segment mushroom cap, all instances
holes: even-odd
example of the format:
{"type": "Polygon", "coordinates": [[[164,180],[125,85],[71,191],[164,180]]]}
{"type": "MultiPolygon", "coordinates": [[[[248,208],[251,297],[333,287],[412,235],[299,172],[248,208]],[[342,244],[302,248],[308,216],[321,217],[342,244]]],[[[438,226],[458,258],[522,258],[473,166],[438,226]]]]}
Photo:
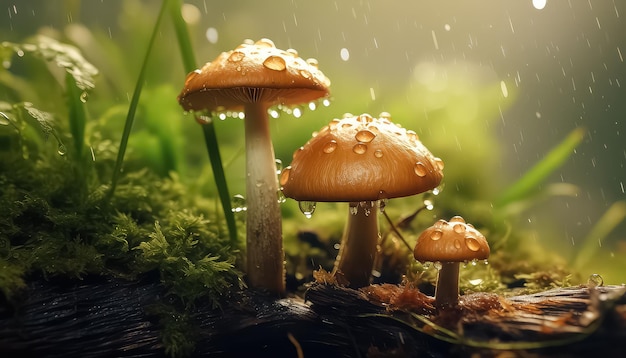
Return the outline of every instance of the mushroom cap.
{"type": "Polygon", "coordinates": [[[366,114],[355,116],[347,114],[341,119],[335,119],[317,133],[302,147],[294,153],[291,165],[282,171],[280,181],[284,195],[299,201],[347,202],[371,201],[413,195],[430,190],[438,186],[443,177],[443,162],[432,154],[421,142],[415,132],[403,128],[391,122],[389,113],[383,113],[378,119],[366,114]]]}
{"type": "Polygon", "coordinates": [[[245,103],[265,102],[269,105],[295,105],[309,102],[328,95],[330,81],[318,68],[316,59],[303,60],[293,49],[285,51],[277,48],[270,39],[262,39],[254,43],[248,40],[233,50],[221,53],[214,61],[206,63],[203,67],[188,74],[182,91],[177,98],[184,110],[206,110],[210,111],[229,110],[241,110],[245,103]]]}
{"type": "Polygon", "coordinates": [[[484,236],[470,224],[466,223],[462,217],[458,216],[454,216],[450,221],[440,220],[426,230],[419,236],[414,251],[414,256],[416,260],[423,262],[459,262],[472,260],[476,259],[480,260],[489,258],[490,248],[484,236]]]}

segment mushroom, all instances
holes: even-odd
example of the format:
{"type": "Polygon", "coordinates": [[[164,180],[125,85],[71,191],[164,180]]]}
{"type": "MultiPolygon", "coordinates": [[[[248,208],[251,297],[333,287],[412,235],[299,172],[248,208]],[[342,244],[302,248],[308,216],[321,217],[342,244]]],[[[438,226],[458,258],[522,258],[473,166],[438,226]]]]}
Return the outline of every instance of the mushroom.
{"type": "Polygon", "coordinates": [[[285,289],[284,276],[284,255],[282,245],[282,233],[275,159],[268,124],[268,109],[275,105],[291,106],[308,103],[328,95],[329,79],[317,68],[317,61],[313,59],[303,60],[295,50],[279,50],[270,39],[262,39],[254,43],[246,41],[235,49],[221,54],[215,59],[187,76],[184,88],[178,97],[179,102],[184,109],[190,111],[243,111],[245,131],[247,218],[247,274],[249,285],[283,295],[285,289]]]}
{"type": "Polygon", "coordinates": [[[421,262],[434,262],[439,269],[436,287],[435,300],[437,307],[445,309],[457,306],[459,295],[459,274],[460,262],[465,262],[473,260],[482,260],[487,259],[490,253],[490,248],[484,236],[470,224],[466,223],[462,216],[454,216],[449,221],[439,220],[420,235],[414,250],[414,258],[421,262]]]}
{"type": "Polygon", "coordinates": [[[379,237],[377,214],[378,207],[382,210],[386,199],[413,195],[427,191],[438,186],[443,176],[443,162],[437,158],[423,145],[414,131],[407,130],[391,122],[389,113],[382,113],[378,119],[364,113],[356,117],[346,113],[342,119],[335,119],[317,133],[302,147],[293,154],[293,162],[281,172],[280,183],[285,196],[299,201],[303,209],[302,203],[309,203],[309,211],[313,202],[349,202],[349,215],[341,241],[341,247],[332,273],[341,273],[353,288],[369,285],[379,237]]]}

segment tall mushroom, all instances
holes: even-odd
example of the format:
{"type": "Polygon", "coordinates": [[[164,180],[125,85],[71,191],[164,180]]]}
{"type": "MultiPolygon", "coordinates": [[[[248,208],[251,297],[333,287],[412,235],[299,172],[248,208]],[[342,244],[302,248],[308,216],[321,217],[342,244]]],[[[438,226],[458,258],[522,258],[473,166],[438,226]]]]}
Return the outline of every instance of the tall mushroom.
{"type": "Polygon", "coordinates": [[[284,255],[282,245],[282,234],[275,160],[268,124],[268,108],[275,105],[289,106],[309,103],[327,95],[330,82],[318,68],[315,59],[304,60],[293,50],[279,50],[270,39],[262,39],[254,43],[248,40],[233,50],[221,53],[214,61],[206,63],[202,68],[187,75],[184,87],[177,100],[185,110],[214,112],[243,110],[245,118],[247,222],[247,275],[249,284],[253,287],[262,288],[280,295],[284,293],[284,255]]]}
{"type": "Polygon", "coordinates": [[[454,216],[448,221],[440,220],[426,230],[419,236],[414,252],[415,259],[421,262],[432,262],[442,265],[439,269],[436,287],[435,302],[438,307],[443,309],[457,306],[459,294],[459,274],[460,262],[487,259],[490,253],[490,248],[484,236],[470,224],[466,223],[462,216],[454,216]]]}
{"type": "Polygon", "coordinates": [[[403,128],[391,122],[389,113],[382,113],[378,119],[364,113],[358,116],[346,115],[341,119],[335,119],[322,129],[302,147],[294,153],[291,165],[283,170],[280,180],[284,196],[303,202],[349,202],[350,210],[342,238],[341,248],[335,264],[334,273],[340,272],[348,280],[351,287],[361,287],[369,285],[379,237],[377,214],[379,200],[413,195],[435,188],[442,179],[443,162],[431,154],[418,138],[415,132],[403,128]]]}

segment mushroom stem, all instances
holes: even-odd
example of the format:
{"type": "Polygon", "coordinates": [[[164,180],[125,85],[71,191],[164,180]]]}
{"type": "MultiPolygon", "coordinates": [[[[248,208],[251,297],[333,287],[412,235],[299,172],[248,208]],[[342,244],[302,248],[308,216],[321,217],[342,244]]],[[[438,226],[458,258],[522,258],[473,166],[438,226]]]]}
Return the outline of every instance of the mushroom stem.
{"type": "Polygon", "coordinates": [[[247,249],[247,270],[248,282],[251,287],[261,288],[282,296],[285,292],[285,278],[280,209],[278,201],[278,184],[273,146],[270,137],[268,119],[267,106],[261,103],[249,103],[245,107],[246,172],[247,170],[246,185],[247,217],[246,221],[247,231],[246,241],[247,249]]]}
{"type": "Polygon", "coordinates": [[[438,273],[437,283],[435,297],[435,303],[438,308],[450,308],[458,305],[459,293],[459,274],[460,262],[441,262],[441,268],[438,273]]]}
{"type": "Polygon", "coordinates": [[[356,213],[349,212],[348,219],[341,241],[341,246],[335,264],[334,273],[340,272],[347,279],[350,287],[355,288],[363,287],[369,285],[371,281],[371,276],[378,245],[379,234],[377,214],[378,209],[375,204],[371,206],[361,207],[359,203],[350,203],[351,209],[356,206],[358,209],[356,213]]]}

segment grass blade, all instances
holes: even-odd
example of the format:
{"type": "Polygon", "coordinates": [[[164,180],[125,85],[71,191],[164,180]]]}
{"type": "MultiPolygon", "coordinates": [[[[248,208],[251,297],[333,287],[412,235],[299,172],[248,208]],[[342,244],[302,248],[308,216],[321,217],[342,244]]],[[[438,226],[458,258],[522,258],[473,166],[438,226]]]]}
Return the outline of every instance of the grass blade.
{"type": "Polygon", "coordinates": [[[575,129],[560,143],[554,148],[540,161],[529,170],[516,182],[503,192],[496,202],[497,207],[502,207],[531,195],[543,181],[567,160],[573,151],[582,141],[586,132],[585,128],[580,127],[575,129]]]}
{"type": "MultiPolygon", "coordinates": [[[[220,154],[216,132],[214,127],[213,120],[206,123],[202,124],[205,141],[218,193],[222,206],[229,233],[229,237],[233,247],[237,246],[238,237],[236,223],[232,208],[229,192],[220,154]]],[[[181,7],[180,0],[165,0],[169,5],[169,10],[174,26],[183,62],[185,69],[188,73],[196,69],[195,56],[186,24],[183,19],[180,11],[181,7]]]]}
{"type": "Polygon", "coordinates": [[[107,200],[110,200],[114,194],[121,171],[125,153],[127,146],[139,101],[145,79],[146,71],[149,58],[155,43],[156,39],[159,34],[159,29],[167,7],[167,0],[165,0],[163,3],[156,21],[142,64],[140,71],[129,107],[121,140],[112,178],[111,187],[107,196],[107,200]]]}

